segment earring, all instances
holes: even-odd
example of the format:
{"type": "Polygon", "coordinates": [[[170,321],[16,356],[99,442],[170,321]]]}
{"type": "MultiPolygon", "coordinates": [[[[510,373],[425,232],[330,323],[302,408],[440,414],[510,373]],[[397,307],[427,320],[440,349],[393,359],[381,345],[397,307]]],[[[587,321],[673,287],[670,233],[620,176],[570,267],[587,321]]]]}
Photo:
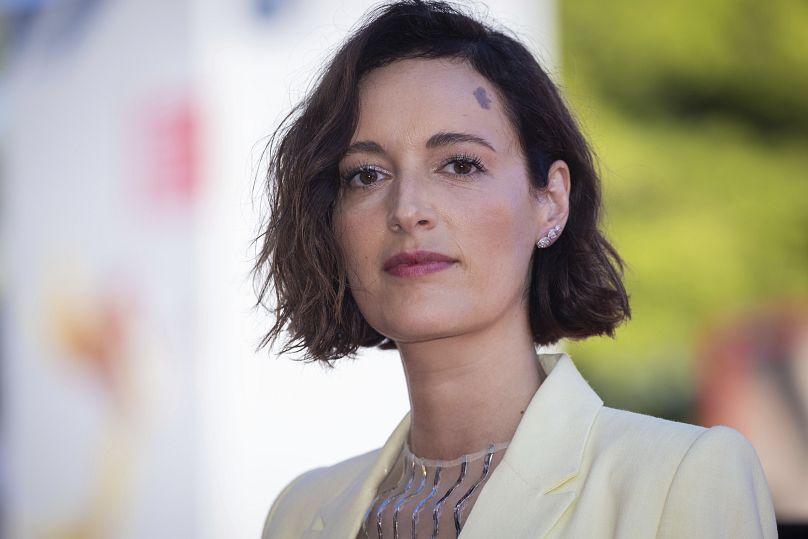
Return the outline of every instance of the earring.
{"type": "Polygon", "coordinates": [[[536,244],[538,248],[546,248],[550,246],[553,241],[559,236],[562,229],[560,225],[556,224],[548,231],[547,235],[541,238],[536,244]]]}

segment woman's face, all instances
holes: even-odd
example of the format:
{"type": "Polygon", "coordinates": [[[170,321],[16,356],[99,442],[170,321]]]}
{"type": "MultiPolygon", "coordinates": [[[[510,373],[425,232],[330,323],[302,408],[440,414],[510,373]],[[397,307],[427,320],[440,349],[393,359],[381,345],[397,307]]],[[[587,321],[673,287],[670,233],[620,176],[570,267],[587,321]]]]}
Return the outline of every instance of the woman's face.
{"type": "Polygon", "coordinates": [[[343,187],[335,208],[334,224],[340,249],[346,260],[351,291],[365,319],[375,330],[399,343],[419,342],[490,330],[500,323],[518,323],[529,329],[524,293],[529,277],[529,265],[536,241],[556,222],[555,207],[547,196],[532,192],[519,141],[493,85],[463,61],[445,59],[398,61],[368,73],[360,85],[360,111],[358,125],[349,149],[339,164],[343,187]]]}

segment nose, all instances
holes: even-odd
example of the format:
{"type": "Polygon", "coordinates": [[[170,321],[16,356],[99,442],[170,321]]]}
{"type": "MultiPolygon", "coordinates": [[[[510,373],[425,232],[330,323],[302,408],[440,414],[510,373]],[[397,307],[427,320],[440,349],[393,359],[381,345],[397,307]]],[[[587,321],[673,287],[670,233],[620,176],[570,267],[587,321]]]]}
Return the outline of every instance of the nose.
{"type": "Polygon", "coordinates": [[[436,223],[436,214],[427,185],[428,180],[419,177],[415,174],[398,176],[394,181],[393,189],[389,190],[390,195],[388,215],[388,228],[394,232],[413,232],[418,229],[425,230],[433,228],[436,223]]]}

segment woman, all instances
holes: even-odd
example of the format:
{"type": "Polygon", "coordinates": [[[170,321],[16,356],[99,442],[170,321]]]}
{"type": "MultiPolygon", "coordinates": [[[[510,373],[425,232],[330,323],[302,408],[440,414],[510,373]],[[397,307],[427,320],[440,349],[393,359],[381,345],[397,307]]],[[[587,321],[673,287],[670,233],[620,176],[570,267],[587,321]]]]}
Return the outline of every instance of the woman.
{"type": "Polygon", "coordinates": [[[775,537],[775,523],[765,480],[754,450],[738,433],[725,427],[706,429],[607,408],[564,354],[536,356],[536,345],[612,332],[630,313],[620,258],[599,231],[600,189],[588,146],[550,79],[521,44],[442,3],[410,0],[379,7],[339,50],[310,95],[274,140],[268,185],[272,211],[255,271],[264,277],[259,303],[274,285],[276,321],[263,345],[289,331],[285,350],[303,350],[308,359],[330,362],[367,346],[398,349],[406,374],[411,410],[381,449],[300,476],[284,489],[271,508],[264,529],[265,538],[442,537],[484,538],[588,537],[775,537]]]}

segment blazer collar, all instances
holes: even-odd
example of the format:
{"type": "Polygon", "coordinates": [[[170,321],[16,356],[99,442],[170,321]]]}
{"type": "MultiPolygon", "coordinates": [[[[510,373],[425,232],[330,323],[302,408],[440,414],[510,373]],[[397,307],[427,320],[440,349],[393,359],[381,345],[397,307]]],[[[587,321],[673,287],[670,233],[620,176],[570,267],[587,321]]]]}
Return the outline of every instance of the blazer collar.
{"type": "Polygon", "coordinates": [[[378,487],[395,464],[408,436],[410,424],[410,414],[407,413],[379,451],[377,456],[362,469],[348,486],[334,498],[323,506],[302,539],[345,538],[353,538],[357,536],[366,512],[376,495],[378,487]]]}
{"type": "Polygon", "coordinates": [[[503,458],[516,473],[538,490],[545,493],[558,487],[578,473],[591,426],[603,402],[584,380],[567,354],[545,354],[538,358],[548,376],[532,399],[503,458]]]}
{"type": "Polygon", "coordinates": [[[603,402],[583,378],[566,354],[549,354],[538,357],[542,367],[549,374],[531,401],[500,464],[495,468],[472,509],[460,535],[461,539],[475,539],[502,536],[504,529],[508,537],[544,537],[556,523],[575,498],[576,494],[570,482],[579,472],[591,428],[603,402]]]}
{"type": "MultiPolygon", "coordinates": [[[[461,539],[500,537],[505,530],[512,537],[542,537],[552,528],[575,497],[575,493],[569,486],[569,481],[578,474],[591,427],[603,403],[577,370],[567,354],[541,354],[538,361],[548,375],[529,404],[500,463],[494,470],[479,495],[461,533],[461,539]]],[[[323,507],[305,537],[356,537],[366,511],[376,494],[377,488],[395,464],[409,432],[410,416],[408,412],[376,456],[349,486],[323,507]],[[328,533],[321,535],[318,530],[328,533]]]]}

